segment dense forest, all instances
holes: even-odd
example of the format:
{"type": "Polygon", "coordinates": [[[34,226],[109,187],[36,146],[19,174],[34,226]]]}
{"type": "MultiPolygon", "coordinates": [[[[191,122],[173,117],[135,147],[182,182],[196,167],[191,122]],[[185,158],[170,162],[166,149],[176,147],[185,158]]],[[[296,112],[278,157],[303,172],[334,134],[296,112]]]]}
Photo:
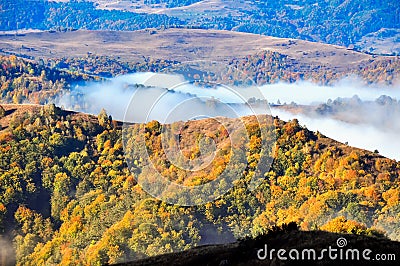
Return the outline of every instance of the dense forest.
{"type": "Polygon", "coordinates": [[[54,68],[46,67],[42,59],[37,63],[36,62],[25,60],[12,55],[13,56],[0,56],[0,102],[7,103],[13,103],[17,104],[22,103],[45,104],[54,101],[58,96],[62,95],[65,91],[70,90],[72,83],[81,83],[83,82],[98,79],[85,74],[80,74],[75,71],[60,71],[54,68]]]}
{"type": "MultiPolygon", "coordinates": [[[[199,154],[196,143],[199,137],[193,138],[190,132],[199,128],[207,129],[203,133],[214,139],[220,150],[207,175],[203,172],[186,172],[171,165],[161,147],[161,125],[155,121],[145,124],[136,124],[124,129],[103,111],[96,117],[63,111],[52,104],[43,107],[4,105],[0,138],[1,157],[0,194],[1,226],[3,235],[15,243],[16,260],[19,265],[52,264],[98,264],[122,262],[163,253],[184,250],[201,244],[226,241],[247,236],[257,236],[282,223],[296,222],[302,230],[321,230],[377,236],[384,235],[398,241],[400,219],[399,163],[370,152],[349,147],[306,129],[295,120],[286,123],[274,117],[272,125],[260,127],[277,138],[276,147],[267,154],[275,159],[271,169],[255,168],[260,158],[260,128],[252,116],[244,120],[250,141],[244,149],[245,170],[228,193],[213,202],[192,207],[182,207],[159,201],[150,196],[137,184],[137,180],[147,176],[145,161],[140,156],[142,147],[136,139],[144,138],[150,158],[160,173],[172,180],[188,185],[196,185],[208,182],[224,170],[231,157],[226,141],[228,137],[226,130],[211,119],[188,122],[181,132],[181,143],[188,158],[196,158],[199,154]],[[256,173],[264,178],[259,187],[252,192],[247,189],[249,181],[256,173]],[[123,131],[129,140],[124,152],[123,131]],[[129,169],[125,159],[133,164],[129,169]]],[[[222,182],[214,190],[223,189],[226,183],[222,182]]],[[[236,119],[230,123],[235,128],[236,119]]],[[[171,128],[181,128],[176,123],[171,128]]]]}
{"type": "MultiPolygon", "coordinates": [[[[240,9],[235,16],[221,12],[214,14],[184,14],[178,18],[160,14],[146,14],[115,10],[98,10],[93,2],[77,1],[60,2],[44,1],[30,1],[28,6],[24,0],[4,0],[1,4],[0,30],[30,29],[59,30],[73,29],[112,30],[134,30],[152,27],[181,27],[232,30],[281,37],[302,39],[346,46],[353,45],[364,36],[384,28],[400,28],[400,4],[397,0],[383,1],[343,1],[329,0],[316,2],[314,1],[304,1],[300,3],[294,0],[264,1],[248,2],[249,7],[240,9]]],[[[198,1],[189,0],[175,1],[144,1],[149,5],[160,3],[168,8],[187,5],[198,1]]]]}
{"type": "Polygon", "coordinates": [[[84,57],[72,57],[54,58],[48,59],[46,65],[51,68],[55,68],[64,71],[79,73],[83,73],[95,76],[104,77],[114,77],[120,75],[139,72],[159,72],[180,64],[180,61],[151,58],[145,58],[134,62],[111,56],[100,56],[93,54],[89,54],[84,57]]]}
{"type": "Polygon", "coordinates": [[[236,84],[245,83],[250,80],[253,83],[261,85],[282,81],[291,83],[302,80],[308,80],[318,84],[333,84],[344,77],[355,76],[359,77],[365,84],[377,83],[391,85],[399,77],[400,71],[400,60],[396,57],[386,59],[370,60],[367,64],[360,65],[356,68],[343,70],[342,71],[332,68],[327,67],[322,64],[311,65],[292,59],[287,56],[276,52],[268,51],[264,51],[259,53],[242,58],[237,59],[230,61],[227,69],[220,74],[217,80],[223,83],[232,83],[236,84]]]}
{"type": "Polygon", "coordinates": [[[58,2],[48,1],[38,1],[34,0],[28,1],[22,1],[6,0],[1,2],[1,9],[0,30],[38,29],[47,30],[67,30],[80,29],[103,30],[135,30],[148,28],[165,27],[174,27],[181,24],[181,20],[164,15],[150,14],[152,15],[118,11],[110,11],[97,9],[93,2],[79,1],[58,2]]]}
{"type": "MultiPolygon", "coordinates": [[[[157,58],[144,58],[135,63],[112,55],[100,56],[90,53],[79,57],[72,55],[62,58],[22,58],[12,55],[0,55],[0,264],[33,265],[107,265],[142,259],[144,263],[152,256],[183,251],[209,244],[222,244],[242,239],[232,246],[226,245],[236,257],[241,247],[254,248],[263,241],[273,241],[277,246],[291,237],[292,243],[334,241],[339,234],[348,237],[350,243],[368,239],[376,246],[383,248],[400,239],[400,162],[383,157],[378,153],[351,147],[309,130],[295,119],[286,122],[277,117],[246,116],[241,118],[201,119],[163,125],[156,121],[140,124],[130,124],[115,120],[103,109],[97,116],[71,111],[55,104],[60,97],[89,82],[102,82],[119,75],[142,72],[185,73],[197,84],[260,85],[282,82],[310,81],[318,84],[332,85],[344,78],[356,76],[365,84],[394,86],[398,83],[400,71],[399,56],[372,56],[354,67],[337,68],[320,63],[308,64],[277,52],[265,50],[245,57],[229,59],[222,68],[204,69],[193,64],[157,58]],[[194,170],[192,164],[185,168],[187,162],[202,162],[204,153],[213,157],[208,167],[194,170]],[[183,155],[173,162],[167,148],[174,148],[176,142],[183,155]],[[181,185],[196,193],[183,194],[169,183],[181,185]],[[215,152],[204,148],[204,144],[215,143],[215,152]],[[214,195],[213,200],[204,203],[204,195],[214,195]],[[151,191],[163,196],[161,200],[148,191],[149,186],[151,191]]],[[[274,1],[241,1],[248,7],[226,15],[222,12],[186,13],[182,15],[150,14],[100,9],[96,2],[80,0],[58,2],[41,0],[2,0],[0,4],[0,31],[28,29],[59,31],[74,31],[78,29],[128,31],[147,28],[150,35],[156,34],[155,28],[184,28],[220,29],[307,40],[347,46],[349,50],[365,36],[386,28],[400,28],[400,4],[398,0],[378,1],[339,1],[335,0],[313,1],[278,0],[274,1]]],[[[369,108],[391,114],[400,112],[400,101],[386,96],[362,104],[356,96],[350,99],[335,99],[306,110],[345,121],[349,111],[369,108]]],[[[144,0],[147,7],[175,8],[201,2],[196,0],[144,0]]],[[[400,126],[390,119],[379,123],[390,123],[396,131],[400,126]]],[[[213,101],[207,101],[207,108],[214,108],[213,101]]],[[[357,122],[373,119],[356,117],[357,122]]],[[[217,260],[221,257],[209,255],[217,260]]]]}
{"type": "Polygon", "coordinates": [[[400,24],[400,6],[399,2],[394,0],[384,1],[346,1],[328,0],[315,2],[313,1],[306,1],[280,0],[278,1],[256,1],[254,6],[258,7],[245,15],[251,17],[248,23],[239,24],[236,30],[280,37],[286,37],[303,39],[347,46],[353,44],[363,36],[371,32],[374,32],[382,28],[399,28],[400,24]]]}
{"type": "MultiPolygon", "coordinates": [[[[176,60],[168,60],[153,58],[145,58],[142,60],[131,62],[117,57],[109,56],[99,56],[94,54],[90,54],[84,57],[73,57],[55,58],[47,59],[44,65],[50,69],[57,69],[62,72],[66,72],[75,75],[82,73],[87,77],[112,77],[129,73],[144,72],[155,72],[190,73],[197,74],[201,80],[232,85],[243,85],[254,84],[261,85],[275,83],[282,81],[290,83],[303,80],[311,81],[318,84],[327,85],[332,85],[346,77],[358,77],[364,84],[376,84],[393,85],[399,77],[400,71],[400,59],[397,57],[372,59],[360,65],[356,68],[352,68],[340,70],[320,64],[316,64],[312,66],[303,62],[290,58],[286,55],[267,50],[241,58],[232,59],[228,62],[226,67],[215,69],[189,69],[194,66],[188,66],[176,60]]],[[[6,65],[9,57],[4,57],[0,58],[0,62],[5,61],[2,65],[6,65]]],[[[33,61],[29,64],[34,65],[33,61]]]]}
{"type": "MultiPolygon", "coordinates": [[[[400,194],[399,185],[400,163],[383,157],[378,154],[350,147],[327,138],[319,133],[309,131],[295,120],[284,122],[275,117],[271,119],[272,123],[260,126],[253,116],[243,119],[249,141],[240,140],[234,147],[244,150],[240,158],[246,158],[236,164],[245,167],[228,193],[209,203],[188,207],[173,205],[157,200],[144,191],[136,181],[152,177],[147,167],[151,164],[155,165],[158,172],[172,181],[189,186],[196,186],[214,180],[236,158],[230,151],[227,130],[213,120],[198,120],[183,124],[162,125],[155,121],[145,124],[136,124],[124,128],[103,110],[97,117],[63,110],[53,104],[41,106],[15,104],[26,103],[45,104],[71,89],[74,84],[101,79],[104,73],[113,70],[110,75],[144,71],[162,71],[180,62],[145,58],[143,62],[125,63],[117,59],[89,55],[84,58],[65,58],[36,62],[11,56],[0,57],[1,88],[2,104],[0,109],[0,240],[11,248],[7,258],[15,258],[18,265],[51,264],[93,265],[122,262],[170,252],[185,250],[204,244],[229,242],[239,238],[260,236],[277,225],[295,222],[301,230],[322,230],[339,233],[347,233],[400,240],[400,194]],[[215,141],[219,152],[208,169],[197,172],[185,171],[171,164],[162,146],[163,128],[170,128],[178,135],[185,157],[194,160],[201,155],[199,144],[203,134],[215,141]],[[264,152],[260,130],[265,131],[268,139],[276,139],[276,146],[264,152]],[[261,178],[261,183],[254,192],[249,190],[249,183],[255,175],[261,178]],[[271,168],[263,167],[262,154],[274,160],[271,168]],[[143,151],[150,155],[150,163],[143,158],[143,151]]],[[[237,84],[244,79],[244,74],[259,84],[271,83],[280,80],[294,81],[307,78],[329,83],[347,74],[338,72],[323,79],[324,69],[310,73],[305,66],[296,70],[285,56],[275,52],[265,51],[248,57],[231,60],[222,72],[196,72],[202,80],[237,84]]],[[[398,77],[398,58],[373,61],[353,71],[367,82],[380,82],[389,84],[398,77]]],[[[214,187],[205,187],[204,193],[224,191],[229,184],[221,181],[214,187]]],[[[239,128],[239,120],[226,120],[233,129],[239,128]]],[[[379,98],[375,104],[392,104],[389,98],[379,98]]],[[[176,199],[177,193],[172,190],[166,196],[176,199]]],[[[328,104],[332,106],[350,103],[336,101],[328,104]]]]}

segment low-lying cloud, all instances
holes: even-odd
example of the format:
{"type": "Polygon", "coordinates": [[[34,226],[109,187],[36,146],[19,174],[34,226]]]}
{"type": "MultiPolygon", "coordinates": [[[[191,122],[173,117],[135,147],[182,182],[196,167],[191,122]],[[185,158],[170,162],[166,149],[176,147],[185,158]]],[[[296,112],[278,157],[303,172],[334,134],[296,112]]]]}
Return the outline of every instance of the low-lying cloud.
{"type": "Polygon", "coordinates": [[[400,129],[400,103],[395,99],[400,99],[400,86],[380,86],[374,85],[368,86],[364,85],[355,78],[342,80],[334,86],[320,86],[313,83],[304,81],[291,84],[285,83],[270,84],[259,87],[234,88],[227,86],[218,86],[206,87],[187,82],[182,76],[150,73],[137,73],[118,77],[102,82],[94,83],[84,86],[78,86],[73,90],[59,99],[58,104],[68,109],[96,114],[103,108],[116,119],[131,122],[144,122],[152,120],[157,120],[164,123],[170,123],[176,121],[219,116],[236,117],[258,113],[265,113],[279,116],[283,120],[297,119],[311,130],[317,130],[327,136],[342,142],[347,142],[352,146],[372,150],[377,149],[382,155],[399,160],[400,141],[398,141],[398,129],[400,129]],[[290,108],[269,108],[264,99],[274,106],[286,103],[293,103],[290,108]],[[312,104],[313,108],[302,106],[312,104]],[[377,100],[381,95],[390,96],[381,98],[377,100]]]}
{"type": "Polygon", "coordinates": [[[334,119],[327,117],[312,117],[301,114],[295,114],[275,108],[273,108],[272,113],[287,121],[295,118],[298,119],[300,124],[305,126],[312,131],[318,131],[331,138],[354,147],[360,148],[372,151],[378,150],[381,155],[393,159],[400,160],[400,144],[398,131],[390,130],[383,128],[379,128],[372,124],[353,124],[334,119]]]}
{"type": "MultiPolygon", "coordinates": [[[[153,120],[157,120],[164,123],[171,123],[176,121],[221,116],[233,118],[256,113],[247,102],[248,99],[237,90],[226,86],[205,87],[197,86],[190,82],[185,81],[181,76],[149,73],[139,73],[119,77],[99,83],[95,83],[84,86],[77,85],[71,92],[61,97],[57,103],[67,109],[97,114],[104,108],[114,119],[140,123],[153,120]]],[[[255,105],[260,109],[264,105],[263,113],[268,112],[267,102],[259,102],[255,105]]],[[[254,90],[251,95],[259,99],[264,98],[261,93],[254,90]]]]}
{"type": "Polygon", "coordinates": [[[382,95],[387,95],[393,98],[400,99],[400,84],[396,86],[375,85],[375,84],[367,86],[362,83],[358,78],[347,78],[340,81],[333,86],[322,86],[306,81],[301,81],[294,83],[282,83],[270,84],[262,86],[260,88],[264,95],[269,100],[270,104],[279,102],[288,104],[292,102],[306,105],[326,102],[330,99],[333,100],[337,98],[350,98],[356,95],[363,101],[371,101],[376,99],[382,95]]]}

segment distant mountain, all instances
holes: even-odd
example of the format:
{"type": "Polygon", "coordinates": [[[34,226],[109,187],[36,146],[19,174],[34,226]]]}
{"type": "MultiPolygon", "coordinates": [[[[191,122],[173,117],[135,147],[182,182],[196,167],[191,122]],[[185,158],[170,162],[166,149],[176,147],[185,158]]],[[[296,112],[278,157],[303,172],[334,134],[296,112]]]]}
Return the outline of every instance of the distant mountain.
{"type": "Polygon", "coordinates": [[[347,46],[356,44],[365,36],[385,28],[400,29],[400,5],[398,0],[381,1],[371,0],[340,1],[332,0],[314,2],[310,0],[300,2],[293,0],[261,1],[210,1],[176,0],[162,1],[158,0],[140,1],[119,1],[115,4],[99,0],[91,2],[79,1],[60,2],[11,0],[4,0],[1,5],[1,11],[0,30],[10,30],[31,28],[60,30],[67,29],[86,29],[133,30],[151,27],[193,27],[207,29],[223,29],[282,37],[294,38],[347,46]]]}
{"type": "Polygon", "coordinates": [[[141,14],[130,12],[104,10],[96,9],[95,3],[83,1],[56,2],[48,1],[3,0],[1,4],[0,30],[38,29],[43,30],[55,30],[60,31],[76,29],[111,30],[133,30],[158,27],[174,27],[178,25],[182,25],[182,22],[175,18],[169,17],[165,15],[147,14],[141,14]]]}

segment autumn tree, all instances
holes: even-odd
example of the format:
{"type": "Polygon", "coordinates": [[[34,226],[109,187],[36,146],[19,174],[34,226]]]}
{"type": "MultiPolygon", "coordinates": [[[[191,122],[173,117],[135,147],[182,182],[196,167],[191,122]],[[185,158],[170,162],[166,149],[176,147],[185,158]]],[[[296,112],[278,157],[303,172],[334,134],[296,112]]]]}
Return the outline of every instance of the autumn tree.
{"type": "Polygon", "coordinates": [[[4,117],[6,113],[4,108],[2,107],[4,106],[0,106],[0,118],[3,118],[4,117]]]}

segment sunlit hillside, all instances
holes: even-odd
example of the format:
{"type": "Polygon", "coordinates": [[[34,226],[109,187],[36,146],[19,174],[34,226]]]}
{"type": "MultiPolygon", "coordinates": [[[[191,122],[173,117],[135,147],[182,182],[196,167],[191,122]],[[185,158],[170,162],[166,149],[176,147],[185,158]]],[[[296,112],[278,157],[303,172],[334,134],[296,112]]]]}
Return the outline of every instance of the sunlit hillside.
{"type": "MultiPolygon", "coordinates": [[[[253,165],[260,159],[260,138],[257,121],[250,117],[244,121],[251,140],[249,146],[243,147],[248,164],[230,191],[214,202],[192,207],[173,206],[150,197],[137,183],[136,179],[146,174],[142,158],[130,158],[134,163],[135,168],[129,171],[124,159],[121,125],[103,112],[96,117],[63,111],[53,105],[24,108],[16,105],[3,105],[1,144],[1,224],[4,232],[3,241],[15,241],[17,262],[26,265],[42,263],[53,264],[71,262],[75,264],[114,263],[182,250],[208,243],[221,243],[245,236],[256,236],[281,223],[296,222],[302,230],[324,229],[336,232],[335,227],[329,223],[338,216],[343,216],[352,221],[348,229],[353,233],[367,235],[384,235],[398,241],[399,230],[398,211],[398,184],[399,164],[376,154],[350,147],[303,128],[294,120],[287,123],[275,118],[272,126],[266,130],[277,135],[276,146],[270,155],[275,159],[270,170],[259,173],[265,179],[253,193],[246,189],[254,171],[253,165]],[[5,127],[3,120],[9,121],[5,127]]],[[[171,179],[194,185],[207,181],[211,176],[196,172],[189,174],[171,166],[160,148],[160,124],[152,122],[145,125],[136,124],[126,130],[132,131],[127,136],[134,139],[143,136],[151,159],[159,165],[159,172],[171,179]]],[[[182,146],[197,147],[189,144],[196,140],[186,134],[197,128],[220,143],[218,159],[213,161],[211,173],[223,170],[229,160],[229,150],[224,151],[226,132],[217,126],[214,131],[213,119],[188,122],[180,134],[182,146]]],[[[194,158],[199,155],[195,150],[188,149],[186,156],[194,158]]],[[[140,149],[139,142],[131,142],[129,149],[140,149]]]]}

